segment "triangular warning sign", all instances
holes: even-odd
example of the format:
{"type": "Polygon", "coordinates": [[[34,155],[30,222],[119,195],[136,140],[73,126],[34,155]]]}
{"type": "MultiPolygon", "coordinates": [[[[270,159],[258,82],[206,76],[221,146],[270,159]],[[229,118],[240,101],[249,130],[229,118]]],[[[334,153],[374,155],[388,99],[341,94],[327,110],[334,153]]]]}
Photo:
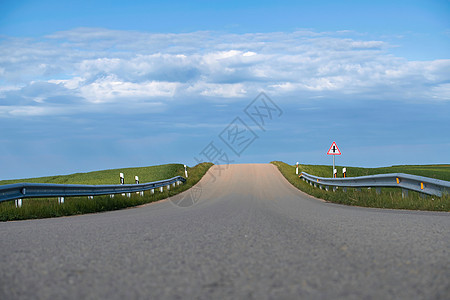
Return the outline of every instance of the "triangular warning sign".
{"type": "Polygon", "coordinates": [[[333,142],[330,148],[327,153],[327,155],[341,155],[341,153],[336,143],[337,142],[333,142]]]}

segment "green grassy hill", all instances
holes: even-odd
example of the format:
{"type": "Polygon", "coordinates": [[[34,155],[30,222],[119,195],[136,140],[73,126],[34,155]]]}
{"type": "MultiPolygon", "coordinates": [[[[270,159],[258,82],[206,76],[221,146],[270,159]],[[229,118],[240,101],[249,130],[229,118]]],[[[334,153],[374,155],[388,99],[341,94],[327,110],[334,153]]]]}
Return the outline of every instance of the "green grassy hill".
{"type": "MultiPolygon", "coordinates": [[[[443,164],[441,165],[401,165],[388,167],[372,168],[351,167],[347,167],[347,177],[352,177],[368,175],[392,173],[403,173],[421,176],[450,181],[450,164],[443,164]]],[[[299,171],[302,172],[321,177],[332,177],[332,166],[316,165],[299,165],[299,171]]],[[[342,178],[342,170],[344,166],[336,166],[338,171],[337,176],[342,178]]]]}
{"type": "Polygon", "coordinates": [[[164,164],[166,165],[161,165],[145,167],[131,168],[114,169],[84,173],[77,173],[69,175],[52,176],[35,178],[31,178],[15,180],[8,180],[0,181],[0,185],[24,182],[35,183],[71,184],[87,184],[91,185],[112,184],[120,184],[119,174],[124,173],[125,184],[135,184],[135,176],[139,176],[140,183],[155,181],[171,178],[179,175],[184,177],[184,164],[164,164]]]}

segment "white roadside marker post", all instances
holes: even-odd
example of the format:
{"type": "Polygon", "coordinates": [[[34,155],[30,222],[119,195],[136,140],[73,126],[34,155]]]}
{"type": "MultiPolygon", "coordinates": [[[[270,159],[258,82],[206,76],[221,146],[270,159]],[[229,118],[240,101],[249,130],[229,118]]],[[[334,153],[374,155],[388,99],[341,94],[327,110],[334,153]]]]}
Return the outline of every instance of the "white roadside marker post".
{"type": "MultiPolygon", "coordinates": [[[[124,174],[122,173],[120,173],[120,184],[123,185],[124,183],[124,174]]],[[[125,193],[122,193],[122,196],[125,196],[125,193]]]]}
{"type": "MultiPolygon", "coordinates": [[[[135,183],[138,184],[139,184],[139,177],[137,176],[135,176],[135,183]]],[[[136,192],[136,194],[140,194],[140,192],[136,192]]]]}
{"type": "Polygon", "coordinates": [[[299,162],[297,162],[296,165],[296,175],[298,175],[298,168],[299,162]]]}
{"type": "Polygon", "coordinates": [[[188,166],[184,165],[185,173],[185,177],[188,178],[187,167],[188,166]]]}

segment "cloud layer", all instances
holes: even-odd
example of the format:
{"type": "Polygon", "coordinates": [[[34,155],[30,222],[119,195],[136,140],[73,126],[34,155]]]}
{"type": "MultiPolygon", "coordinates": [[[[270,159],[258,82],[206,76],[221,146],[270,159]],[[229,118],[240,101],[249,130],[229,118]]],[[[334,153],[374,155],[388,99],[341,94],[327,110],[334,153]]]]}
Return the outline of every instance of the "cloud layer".
{"type": "Polygon", "coordinates": [[[364,40],[354,32],[323,32],[299,31],[290,33],[246,34],[228,34],[216,32],[199,32],[180,34],[161,34],[88,28],[80,28],[69,31],[58,32],[40,39],[16,38],[3,37],[0,41],[0,117],[57,114],[70,114],[78,112],[96,110],[107,110],[118,105],[156,111],[162,110],[173,99],[208,99],[234,101],[252,98],[262,89],[275,97],[298,99],[313,99],[323,97],[342,99],[365,99],[413,101],[450,101],[450,59],[427,61],[410,61],[390,54],[389,49],[394,46],[380,40],[364,40]]]}

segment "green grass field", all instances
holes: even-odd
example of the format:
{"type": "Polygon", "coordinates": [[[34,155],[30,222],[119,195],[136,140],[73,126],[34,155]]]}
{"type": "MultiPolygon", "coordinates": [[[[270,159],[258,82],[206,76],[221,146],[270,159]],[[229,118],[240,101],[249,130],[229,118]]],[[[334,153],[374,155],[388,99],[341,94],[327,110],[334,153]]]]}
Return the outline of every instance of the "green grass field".
{"type": "Polygon", "coordinates": [[[166,164],[164,165],[150,166],[146,167],[114,169],[84,173],[77,173],[69,175],[51,176],[47,177],[31,178],[16,180],[8,180],[0,181],[0,185],[24,182],[35,183],[71,184],[86,184],[90,185],[113,184],[120,184],[119,175],[120,173],[124,173],[125,184],[135,184],[135,176],[138,176],[141,183],[161,180],[171,178],[175,176],[184,176],[184,166],[181,164],[166,164]]]}
{"type": "MultiPolygon", "coordinates": [[[[14,201],[4,202],[0,203],[0,221],[5,221],[31,219],[56,217],[98,212],[116,210],[152,202],[167,198],[189,189],[199,181],[213,164],[211,163],[202,163],[188,169],[188,177],[186,182],[168,191],[165,188],[163,193],[157,191],[153,194],[149,191],[144,192],[144,197],[133,193],[131,198],[119,195],[112,198],[108,196],[97,196],[92,199],[85,197],[67,197],[64,204],[58,204],[56,198],[37,198],[23,199],[23,206],[16,209],[14,201]]],[[[171,178],[179,175],[184,177],[184,166],[181,164],[169,164],[163,165],[139,168],[132,168],[109,170],[60,176],[46,177],[18,180],[1,181],[0,184],[5,184],[21,182],[47,183],[70,184],[119,184],[119,172],[124,173],[125,183],[134,183],[134,176],[138,175],[141,183],[154,181],[171,178]]]]}
{"type": "MultiPolygon", "coordinates": [[[[303,181],[295,173],[295,165],[289,165],[283,162],[277,161],[272,162],[290,183],[299,189],[315,197],[336,203],[348,205],[383,208],[400,209],[442,211],[450,212],[450,197],[446,195],[442,197],[430,196],[424,196],[420,193],[409,191],[407,197],[402,198],[401,189],[397,188],[383,188],[380,195],[376,194],[375,189],[363,189],[359,191],[349,188],[345,193],[341,188],[334,192],[330,189],[328,192],[314,187],[303,181]]],[[[438,165],[408,166],[398,166],[378,168],[363,168],[347,167],[347,176],[353,177],[367,175],[390,173],[404,173],[429,177],[444,180],[450,180],[450,165],[438,165]]],[[[332,166],[310,165],[299,165],[299,172],[305,172],[309,174],[324,177],[332,177],[332,166]]],[[[339,177],[342,177],[342,167],[337,167],[339,177]]]]}
{"type": "MultiPolygon", "coordinates": [[[[442,165],[401,165],[388,167],[372,168],[351,167],[347,167],[347,177],[353,177],[369,175],[392,173],[403,173],[421,176],[450,181],[450,164],[444,164],[442,165]]],[[[332,166],[318,165],[300,165],[299,168],[301,172],[305,172],[309,174],[321,177],[332,177],[332,166]]],[[[337,176],[342,177],[343,166],[335,166],[338,171],[337,176]]]]}

